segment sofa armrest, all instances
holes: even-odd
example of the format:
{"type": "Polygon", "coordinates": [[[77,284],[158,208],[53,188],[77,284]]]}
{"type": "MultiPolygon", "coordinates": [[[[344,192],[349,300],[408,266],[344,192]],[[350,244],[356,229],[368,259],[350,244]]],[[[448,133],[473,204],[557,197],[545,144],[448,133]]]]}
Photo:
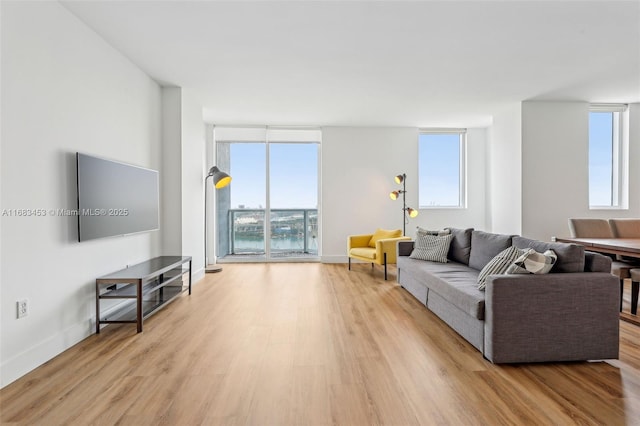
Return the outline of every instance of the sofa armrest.
{"type": "Polygon", "coordinates": [[[484,356],[495,363],[565,361],[619,358],[619,283],[617,278],[609,273],[601,272],[581,272],[577,273],[557,273],[542,275],[490,275],[486,284],[484,356]]]}
{"type": "Polygon", "coordinates": [[[397,241],[397,256],[409,256],[413,250],[414,246],[414,241],[408,240],[397,241]]]}
{"type": "Polygon", "coordinates": [[[585,272],[611,272],[612,258],[599,253],[585,251],[585,272]]]}

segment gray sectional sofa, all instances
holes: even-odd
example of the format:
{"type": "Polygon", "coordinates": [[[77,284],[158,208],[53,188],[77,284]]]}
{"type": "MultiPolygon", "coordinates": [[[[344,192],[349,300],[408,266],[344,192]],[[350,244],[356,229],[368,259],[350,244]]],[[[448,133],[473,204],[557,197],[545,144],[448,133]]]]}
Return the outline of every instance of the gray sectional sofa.
{"type": "Polygon", "coordinates": [[[513,235],[494,234],[470,229],[449,229],[453,235],[447,257],[447,264],[409,258],[415,241],[398,241],[397,276],[399,284],[474,346],[492,363],[512,363],[589,360],[619,358],[619,281],[610,272],[611,260],[605,256],[584,251],[584,247],[572,244],[542,242],[513,235]],[[540,253],[551,248],[557,255],[557,261],[549,274],[489,275],[485,291],[478,290],[477,279],[482,268],[496,255],[512,245],[521,248],[533,248],[540,253]]]}

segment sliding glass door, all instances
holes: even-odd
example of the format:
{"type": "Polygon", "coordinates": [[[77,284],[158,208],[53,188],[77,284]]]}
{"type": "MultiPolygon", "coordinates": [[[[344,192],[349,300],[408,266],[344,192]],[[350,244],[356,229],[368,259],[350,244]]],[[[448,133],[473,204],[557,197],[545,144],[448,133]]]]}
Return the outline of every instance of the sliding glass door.
{"type": "Polygon", "coordinates": [[[231,143],[229,147],[231,160],[229,170],[233,185],[230,189],[230,210],[231,216],[228,222],[231,227],[229,253],[249,255],[265,255],[265,236],[264,232],[266,197],[266,152],[264,143],[231,143]]]}
{"type": "Polygon", "coordinates": [[[275,257],[283,257],[317,255],[318,251],[317,239],[318,223],[317,219],[318,193],[318,149],[316,144],[304,143],[270,143],[268,147],[269,159],[269,200],[270,236],[270,256],[275,257]]]}
{"type": "Polygon", "coordinates": [[[263,129],[264,140],[255,140],[259,134],[255,129],[224,129],[215,138],[217,163],[220,168],[229,172],[233,180],[229,186],[217,192],[217,252],[219,261],[260,261],[302,259],[317,259],[319,255],[318,189],[319,131],[283,130],[263,129]]]}

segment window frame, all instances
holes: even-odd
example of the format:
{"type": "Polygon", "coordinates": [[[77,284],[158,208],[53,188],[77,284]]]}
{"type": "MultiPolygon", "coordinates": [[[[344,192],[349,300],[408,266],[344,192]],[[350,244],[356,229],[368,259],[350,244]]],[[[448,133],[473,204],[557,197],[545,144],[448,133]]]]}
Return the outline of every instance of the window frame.
{"type": "MultiPolygon", "coordinates": [[[[265,151],[265,180],[264,185],[265,205],[259,209],[264,210],[264,253],[261,257],[241,259],[237,257],[231,260],[224,259],[224,255],[220,257],[221,232],[225,232],[228,236],[228,246],[231,247],[231,228],[234,224],[226,222],[226,229],[222,230],[218,227],[220,210],[218,206],[220,202],[218,198],[222,191],[215,191],[216,205],[215,211],[216,219],[216,228],[213,236],[216,250],[216,259],[218,263],[239,262],[315,262],[320,260],[322,256],[322,207],[321,203],[322,183],[321,153],[322,141],[322,129],[317,127],[302,126],[226,126],[217,125],[213,127],[211,151],[215,154],[215,163],[221,164],[219,147],[226,144],[230,147],[236,144],[262,144],[265,151]],[[299,144],[315,145],[317,152],[316,167],[317,191],[316,196],[317,204],[316,208],[317,220],[316,243],[317,251],[315,256],[293,257],[280,258],[272,255],[272,241],[270,229],[272,211],[280,209],[272,207],[271,190],[271,146],[283,144],[295,145],[299,144]]],[[[227,160],[226,170],[231,170],[230,156],[227,160]]],[[[306,208],[292,208],[292,210],[315,210],[306,208]]]]}
{"type": "Polygon", "coordinates": [[[418,209],[430,209],[434,210],[441,209],[467,209],[467,184],[466,180],[467,172],[467,128],[424,128],[419,130],[418,139],[418,209]],[[458,205],[422,205],[420,197],[420,192],[421,170],[423,166],[420,163],[420,136],[428,134],[443,135],[457,134],[459,137],[459,176],[458,201],[458,205]]]}
{"type": "MultiPolygon", "coordinates": [[[[589,123],[591,119],[591,113],[612,113],[612,135],[611,146],[612,152],[611,175],[611,203],[608,205],[591,204],[591,173],[589,161],[587,174],[588,180],[587,184],[588,188],[588,206],[590,210],[621,210],[628,209],[628,135],[625,129],[628,121],[627,114],[628,109],[626,104],[591,104],[589,107],[589,123]]],[[[591,136],[589,133],[587,150],[588,156],[591,149],[590,142],[591,136]]]]}

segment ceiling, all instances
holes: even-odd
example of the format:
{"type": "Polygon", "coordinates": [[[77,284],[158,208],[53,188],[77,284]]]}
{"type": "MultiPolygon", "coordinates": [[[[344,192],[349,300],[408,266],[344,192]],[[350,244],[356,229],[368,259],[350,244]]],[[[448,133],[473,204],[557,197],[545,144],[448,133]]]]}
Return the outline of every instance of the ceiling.
{"type": "Polygon", "coordinates": [[[458,127],[482,127],[490,125],[493,111],[507,104],[527,100],[574,100],[594,102],[640,102],[640,1],[505,1],[243,1],[82,1],[61,1],[63,5],[160,84],[187,88],[203,103],[205,121],[220,124],[458,127]]]}

